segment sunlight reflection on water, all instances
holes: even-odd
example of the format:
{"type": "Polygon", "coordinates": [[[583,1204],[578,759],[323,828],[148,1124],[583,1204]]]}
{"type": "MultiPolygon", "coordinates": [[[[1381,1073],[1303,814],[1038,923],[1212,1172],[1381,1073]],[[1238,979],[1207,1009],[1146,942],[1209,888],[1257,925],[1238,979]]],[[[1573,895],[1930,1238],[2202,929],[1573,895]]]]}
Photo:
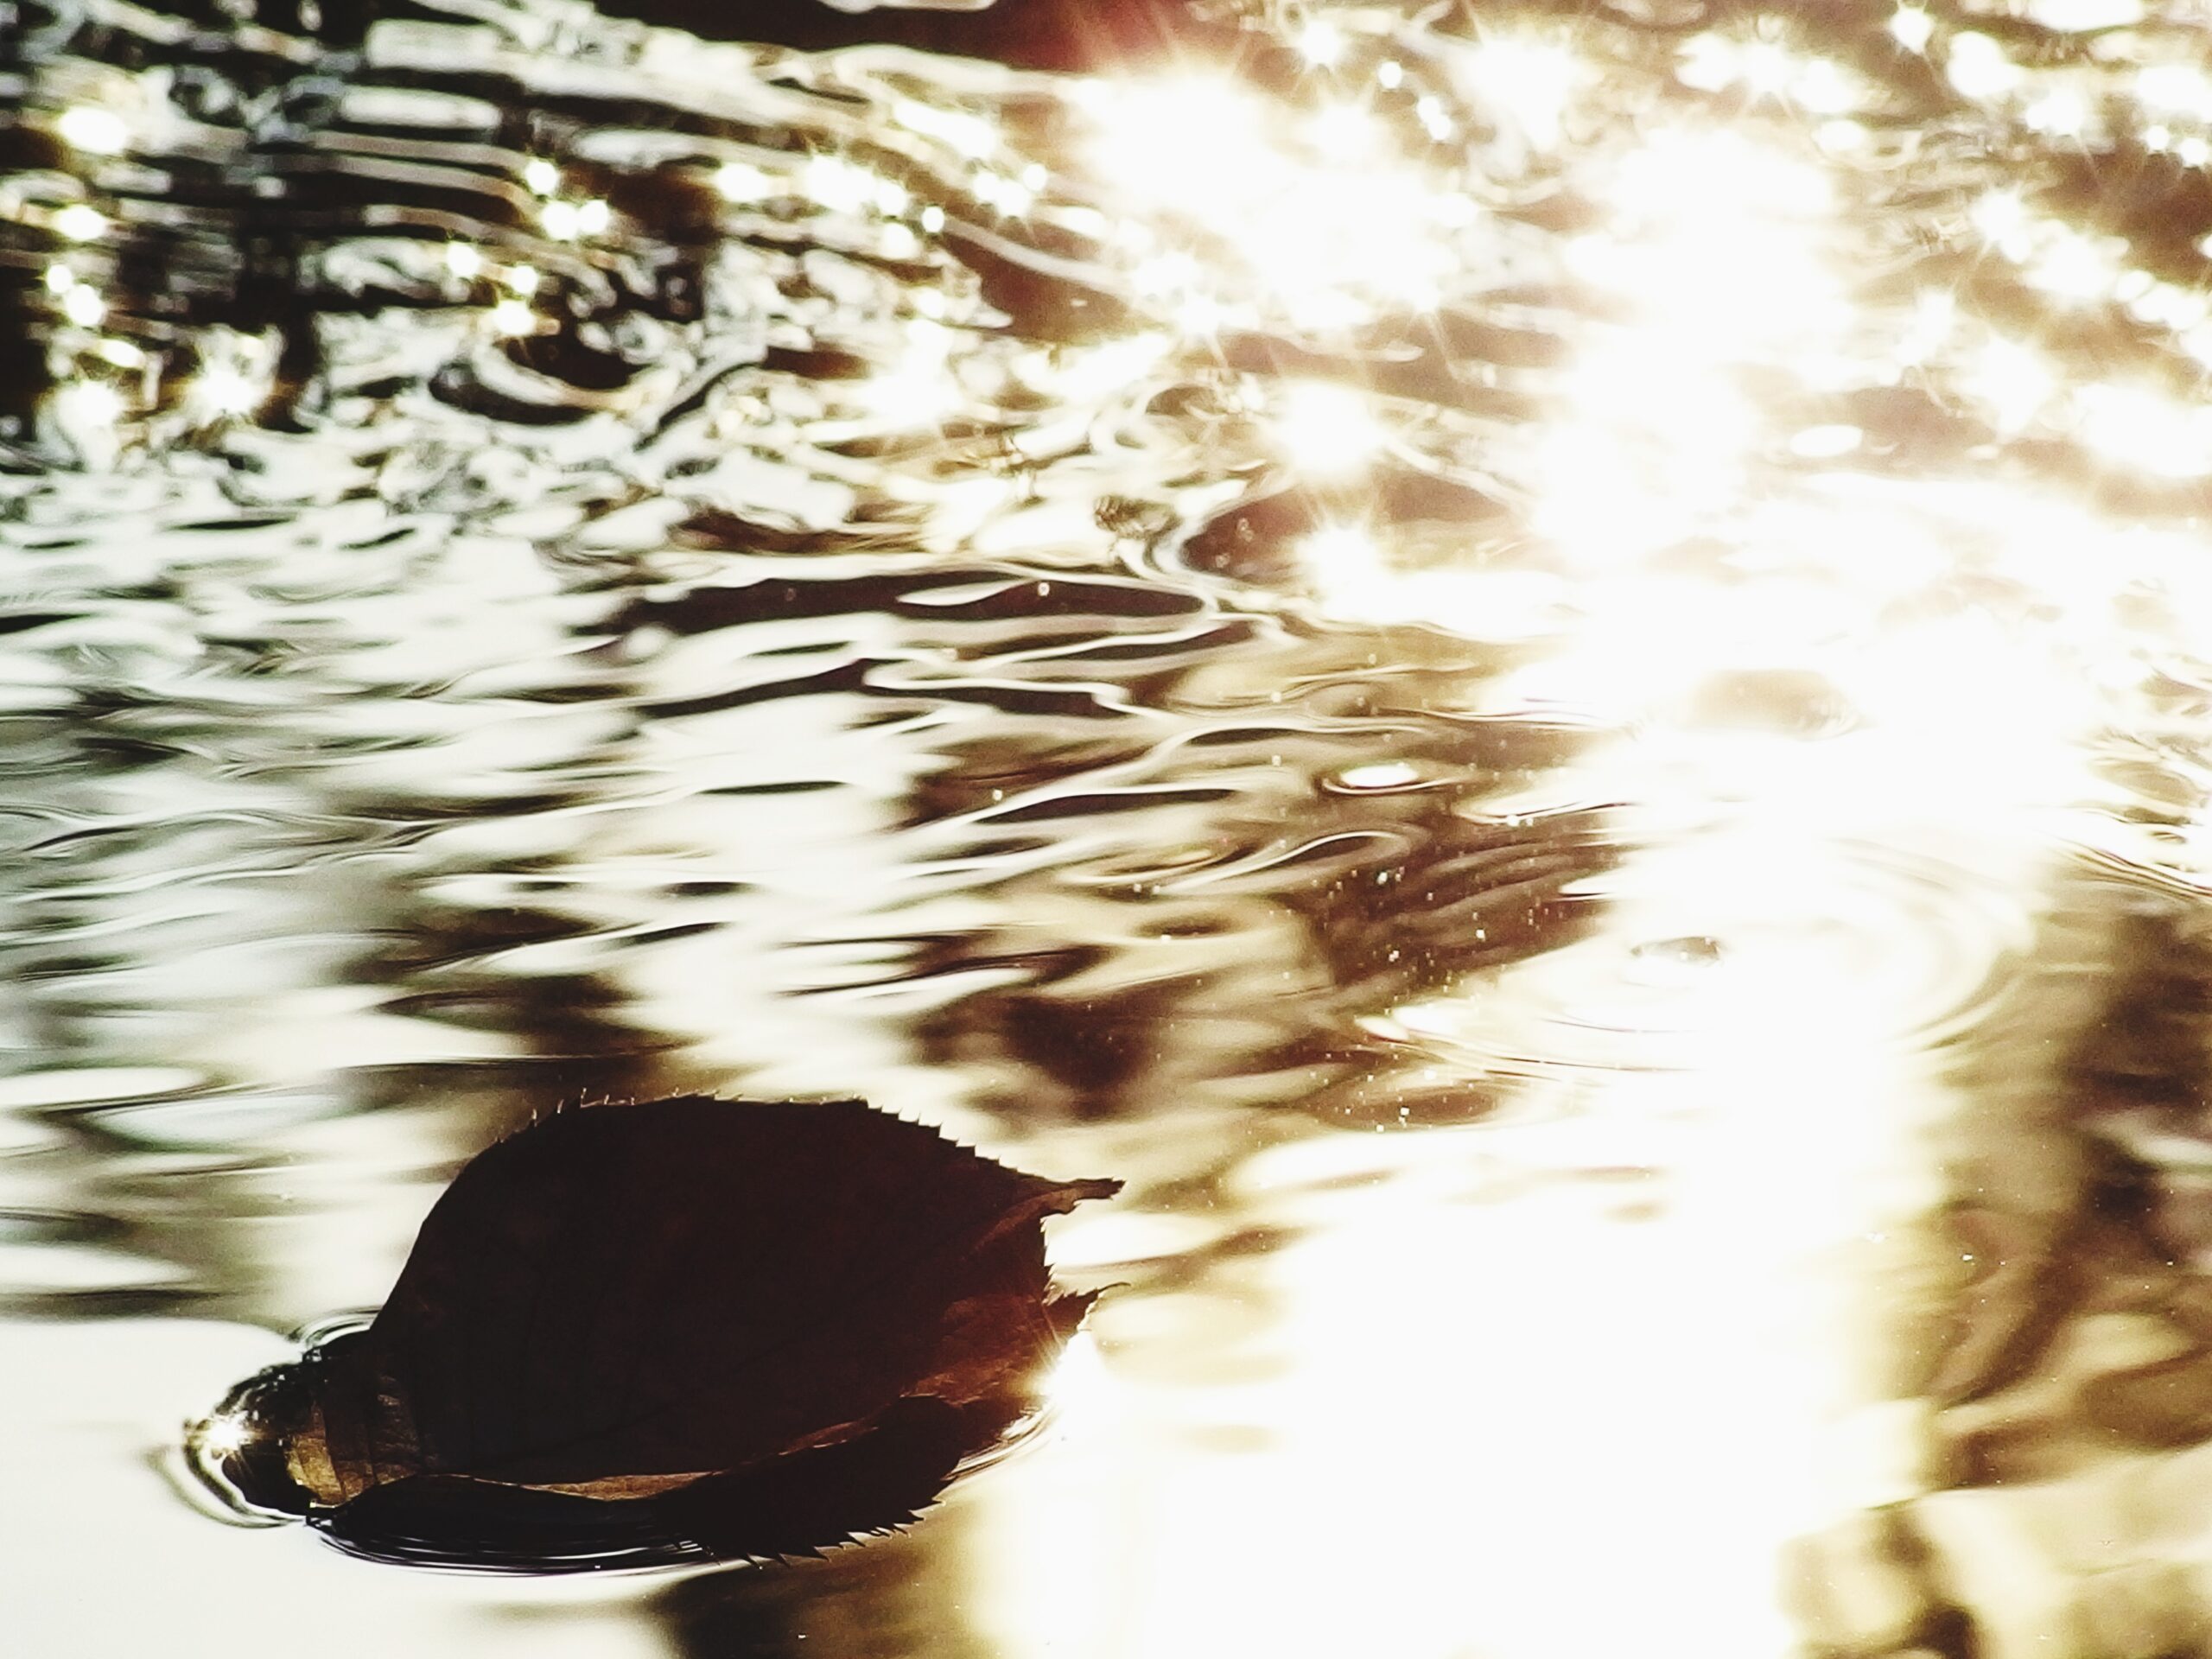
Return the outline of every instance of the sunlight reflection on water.
{"type": "MultiPolygon", "coordinates": [[[[2202,566],[2212,105],[2201,16],[2180,5],[1514,8],[1480,18],[1303,8],[1080,76],[872,47],[810,57],[607,20],[577,5],[423,6],[188,29],[149,13],[58,8],[5,40],[25,78],[0,181],[6,302],[30,340],[0,485],[7,928],[0,936],[0,1284],[37,1455],[8,1471],[16,1559],[111,1535],[135,1573],[190,1584],[179,1639],[229,1651],[314,1623],[333,1652],[570,1640],[591,1652],[1586,1656],[1620,1650],[2150,1656],[2202,1643],[2212,1384],[2203,1052],[2207,662],[2202,566]],[[1054,1250],[1077,1288],[1118,1283],[1055,1376],[1052,1431],[966,1482],[914,1533],[801,1568],[562,1591],[406,1582],[188,1513],[142,1459],[295,1327],[378,1297],[443,1177],[546,1102],[692,1090],[873,1097],[1053,1176],[1122,1175],[1127,1195],[1058,1224],[1054,1250]]],[[[94,1611],[108,1647],[141,1645],[150,1588],[94,1611]]]]}

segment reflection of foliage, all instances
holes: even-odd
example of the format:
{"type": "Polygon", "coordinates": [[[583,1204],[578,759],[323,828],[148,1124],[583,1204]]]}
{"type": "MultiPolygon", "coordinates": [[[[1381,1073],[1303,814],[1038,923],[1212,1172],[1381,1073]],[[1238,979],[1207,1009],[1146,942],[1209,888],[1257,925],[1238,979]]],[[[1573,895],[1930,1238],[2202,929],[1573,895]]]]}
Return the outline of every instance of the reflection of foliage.
{"type": "MultiPolygon", "coordinates": [[[[1205,1080],[1278,1078],[1281,1095],[1338,1111],[1338,1090],[1370,1090],[1385,1060],[1356,1020],[1567,941],[1586,925],[1587,902],[1568,892],[1617,856],[1592,812],[1491,819],[1481,804],[1572,752],[1577,735],[1525,722],[1471,720],[1423,706],[1455,682],[1440,660],[1429,683],[1417,637],[1392,637],[1387,670],[1362,670],[1360,633],[1289,641],[1261,669],[1250,647],[1198,656],[1162,699],[1192,721],[1188,737],[1142,756],[1103,757],[1096,745],[974,745],[924,788],[926,798],[972,804],[963,826],[1010,870],[991,887],[1002,920],[969,936],[931,938],[916,969],[932,977],[977,976],[979,987],[945,1006],[925,1028],[932,1056],[1006,1073],[991,1095],[1027,1116],[1053,1103],[1077,1117],[1137,1114],[1205,1080]],[[1254,696],[1262,683],[1297,686],[1294,699],[1254,696]]],[[[1452,1091],[1462,1113],[1471,1080],[1452,1091]]]]}

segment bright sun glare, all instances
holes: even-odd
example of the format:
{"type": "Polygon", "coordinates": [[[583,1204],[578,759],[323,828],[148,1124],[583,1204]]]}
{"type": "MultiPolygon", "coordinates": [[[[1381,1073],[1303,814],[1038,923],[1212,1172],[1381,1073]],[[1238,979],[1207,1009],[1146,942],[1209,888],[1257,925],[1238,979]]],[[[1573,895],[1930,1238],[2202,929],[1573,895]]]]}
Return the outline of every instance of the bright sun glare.
{"type": "MultiPolygon", "coordinates": [[[[1466,131],[1512,177],[1573,158],[1592,218],[1565,240],[1559,278],[1589,298],[1527,429],[1495,442],[1525,526],[1528,565],[1405,544],[1359,488],[1382,458],[1421,442],[1358,384],[1288,378],[1255,393],[1271,455],[1336,510],[1294,544],[1313,602],[1332,617],[1544,642],[1522,668],[1473,693],[1475,715],[1541,712],[1603,735],[1508,814],[1608,801],[1621,839],[1662,848],[1607,879],[1611,922],[1599,935],[1394,1010],[1376,1027],[1478,1074],[1517,1077],[1531,1104],[1465,1135],[1468,1166],[1603,1163],[1643,1145],[1676,1181],[1665,1218],[1619,1226],[1565,1198],[1449,1212],[1390,1201],[1448,1159],[1432,1136],[1421,1159],[1327,1143],[1376,1188],[1281,1264],[1283,1383],[1212,1408],[1263,1414],[1270,1456],[1145,1466],[1145,1446],[1201,1430],[1181,1402],[1090,1354],[1068,1369],[1065,1484],[1037,1484],[995,1541],[1000,1617],[1082,1631],[1085,1607],[1157,1659],[1220,1653],[1782,1654],[1796,1639],[1774,1592],[1778,1563],[1805,1539],[1927,1491],[1923,1407],[1867,1380],[1923,1309],[1868,1287],[1942,1281],[1931,1221],[1949,1192],[1929,1148],[1969,1104],[1912,1027],[1929,997],[1966,1002],[2020,941],[1995,936],[1958,960],[1903,968],[1882,957],[1866,850],[1949,873],[1947,903],[2002,905],[2042,889],[2104,785],[2092,761],[2099,725],[2141,669],[2113,620],[2126,592],[2201,587],[2186,539],[2141,532],[2047,486],[1886,471],[1882,442],[1841,399],[1932,385],[2001,443],[2063,436],[2113,472],[2151,481],[2212,477],[2212,411],[2152,380],[2107,382],[1948,287],[1873,302],[1880,267],[1853,230],[1878,137],[1874,95],[1854,67],[1796,45],[1783,20],[1767,34],[1714,29],[1685,43],[1676,78],[1700,95],[1622,118],[1604,99],[1609,67],[1565,37],[1486,33],[1448,48],[1451,90],[1387,121],[1362,86],[1403,96],[1408,67],[1320,19],[1295,37],[1312,85],[1298,104],[1198,74],[1097,88],[1090,162],[1117,212],[1149,228],[1130,264],[1138,302],[1202,352],[1227,320],[1325,341],[1484,291],[1487,187],[1421,141],[1466,131]],[[1331,1561],[1370,1586],[1357,1617],[1287,1582],[1233,1630],[1205,1623],[1215,1578],[1299,1553],[1322,1527],[1331,1561]],[[1706,718],[1709,686],[1730,679],[1817,688],[1838,733],[1814,759],[1801,736],[1706,718]],[[2039,596],[2041,610],[2006,615],[1931,601],[1967,578],[2039,596]],[[1620,943],[1711,935],[1711,962],[1662,974],[1620,943]],[[1419,1262],[1510,1260],[1499,1287],[1424,1279],[1419,1262]],[[1611,1044],[1619,1065],[1560,1080],[1566,1054],[1611,1044]],[[1485,1561],[1479,1615],[1436,1597],[1485,1561]],[[1478,1491],[1431,1491],[1429,1468],[1480,1469],[1478,1491]],[[1575,1593],[1592,1555],[1617,1564],[1605,1598],[1575,1593]],[[1418,1338],[1448,1287],[1452,1331],[1418,1338]]],[[[2063,314],[2126,313],[2194,370],[2212,359],[2212,303],[2198,287],[2151,271],[2122,237],[2075,231],[2017,194],[1988,193],[1955,213],[1961,244],[2063,314]]],[[[1903,4],[1887,20],[1895,49],[1926,58],[1956,94],[2050,142],[2081,143],[2120,118],[1986,34],[1903,4]]],[[[2171,63],[2135,73],[2143,143],[2195,167],[2212,163],[2212,76],[2171,63]]]]}

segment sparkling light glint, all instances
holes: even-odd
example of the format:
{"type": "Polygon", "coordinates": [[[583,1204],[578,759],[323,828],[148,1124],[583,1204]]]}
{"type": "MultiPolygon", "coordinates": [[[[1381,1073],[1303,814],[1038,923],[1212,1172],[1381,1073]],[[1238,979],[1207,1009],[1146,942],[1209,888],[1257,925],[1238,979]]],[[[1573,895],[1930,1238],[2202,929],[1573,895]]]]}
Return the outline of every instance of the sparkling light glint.
{"type": "Polygon", "coordinates": [[[1294,41],[1296,48],[1307,63],[1317,67],[1332,67],[1341,60],[1349,43],[1342,28],[1332,19],[1325,16],[1310,18],[1299,30],[1294,41]]]}
{"type": "Polygon", "coordinates": [[[55,131],[65,142],[77,149],[96,156],[121,155],[129,146],[131,130],[123,118],[113,111],[92,105],[77,105],[63,111],[55,122],[55,131]]]}
{"type": "Polygon", "coordinates": [[[532,308],[522,298],[509,296],[498,301],[488,314],[487,321],[492,331],[501,337],[514,338],[535,334],[538,330],[539,320],[532,308]]]}
{"type": "Polygon", "coordinates": [[[200,346],[201,365],[187,387],[186,404],[189,415],[201,424],[211,424],[248,415],[268,397],[276,351],[270,339],[248,335],[227,329],[211,330],[200,346]]]}
{"type": "Polygon", "coordinates": [[[1388,433],[1376,417],[1369,400],[1350,387],[1326,382],[1293,383],[1281,391],[1272,418],[1276,433],[1293,464],[1306,475],[1324,479],[1341,479],[1358,474],[1385,441],[1388,433]]]}
{"type": "Polygon", "coordinates": [[[2013,60],[1997,40],[1979,32],[1967,31],[1952,37],[1945,66],[1946,78],[1955,90],[1970,99],[1988,102],[2017,92],[2028,83],[2027,73],[2013,60]]]}
{"type": "Polygon", "coordinates": [[[106,217],[87,205],[75,202],[56,212],[53,221],[55,232],[67,240],[77,242],[88,242],[97,239],[106,232],[110,224],[106,217]]]}
{"type": "Polygon", "coordinates": [[[1935,35],[1935,23],[1931,16],[1919,6],[1908,3],[1899,5],[1891,16],[1888,26],[1890,34],[1905,51],[1917,54],[1926,51],[1935,35]]]}
{"type": "Polygon", "coordinates": [[[86,284],[79,283],[64,289],[60,297],[63,314],[71,322],[86,328],[96,327],[105,315],[105,302],[98,290],[86,284]]]}
{"type": "Polygon", "coordinates": [[[714,175],[715,186],[726,200],[736,203],[753,203],[774,194],[775,188],[769,175],[758,167],[742,162],[731,162],[721,166],[714,175]]]}

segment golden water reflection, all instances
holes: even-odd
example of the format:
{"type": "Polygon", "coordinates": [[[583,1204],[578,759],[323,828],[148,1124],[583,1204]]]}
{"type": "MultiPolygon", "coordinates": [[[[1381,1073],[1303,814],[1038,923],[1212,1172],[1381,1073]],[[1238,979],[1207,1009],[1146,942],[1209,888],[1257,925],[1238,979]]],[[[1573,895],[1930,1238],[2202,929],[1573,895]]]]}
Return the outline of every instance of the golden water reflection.
{"type": "MultiPolygon", "coordinates": [[[[2185,591],[2202,550],[2031,485],[1877,479],[1856,469],[1857,427],[1779,424],[1777,396],[1733,372],[1758,365],[1811,396],[1898,383],[1963,327],[1948,291],[1916,296],[1906,330],[1855,305],[1833,157],[1862,151],[1866,129],[1759,123],[1648,122],[1615,159],[1602,226],[1565,245],[1568,273],[1617,297],[1549,385],[1524,522],[1573,579],[1550,590],[1545,652],[1478,693],[1495,712],[1539,708],[1618,732],[1541,779],[1531,801],[1605,801],[1621,864],[1584,885],[1607,901],[1593,936],[1449,982],[1367,1022],[1472,1088],[1513,1080],[1502,1109],[1478,1126],[1288,1140],[1243,1160],[1209,1201],[1288,1242],[1157,1293],[1109,1301],[1055,1382],[1061,1418],[1051,1441],[975,1502],[965,1548],[982,1627],[1005,1653],[1437,1656],[1955,1651],[2102,1654],[2176,1652],[2202,1639],[2204,1508],[2156,1433],[2083,1411],[2060,1378],[2156,1368],[2166,1395],[2202,1390],[2202,1342],[2169,1300],[2192,1275],[2158,1240],[2094,1265],[2101,1156],[2083,1138],[2083,1053],[2115,1017],[2099,988],[2126,963],[2119,901],[2088,876],[2088,854],[2147,855],[2104,816],[2097,741],[2147,672],[2115,614],[2130,594],[2185,591]],[[1656,561],[1697,537],[1718,543],[1724,583],[1656,561]],[[2082,1283],[2111,1273],[2163,1280],[2122,1313],[2082,1283]],[[1963,580],[1992,585],[1993,605],[1935,601],[1963,580]],[[1805,701],[1834,711],[1832,734],[1804,728],[1805,701]]],[[[1957,385],[2004,434],[2056,418],[2113,465],[2202,477],[2201,410],[2147,389],[2082,384],[1994,334],[1961,357],[1957,385]]],[[[1398,566],[1380,528],[1344,520],[1304,539],[1306,575],[1332,614],[1514,637],[1513,571],[1398,566]]],[[[1834,63],[1707,34],[1686,44],[1681,79],[1815,118],[1859,113],[1870,99],[1834,63]]],[[[1970,99],[2021,100],[2030,126],[2079,137],[2086,125],[1988,41],[1901,8],[1889,27],[1970,99]]],[[[1999,226],[1986,200],[1974,221],[2031,287],[2079,302],[2140,300],[2121,242],[1999,226]]],[[[1573,116],[1572,62],[1484,40],[1465,77],[1546,150],[1573,116]]],[[[1339,478],[1376,448],[1353,394],[1288,391],[1276,421],[1290,465],[1339,478]]],[[[1314,274],[1202,169],[1153,161],[1117,133],[1112,149],[1274,270],[1314,274]]],[[[1237,108],[1215,154],[1242,187],[1281,164],[1237,108]]],[[[1419,267],[1402,246],[1348,236],[1383,270],[1419,267]]],[[[1334,32],[1301,43],[1317,66],[1343,60],[1334,32]]],[[[1325,154],[1373,154],[1346,129],[1325,154]]]]}
{"type": "MultiPolygon", "coordinates": [[[[19,803],[33,822],[111,836],[12,947],[61,1065],[10,1079],[26,1213],[107,1205],[137,1228],[22,1247],[52,1298],[209,1296],[225,1318],[281,1325],[375,1299],[442,1173],[543,1096],[694,1090],[874,1097],[1051,1175],[1121,1174],[1128,1193],[1054,1232],[1062,1275],[1111,1294],[1052,1379],[1051,1422],[909,1535],[804,1567],[641,1586],[683,1650],[1108,1656],[2065,1655],[2150,1659],[2202,1646],[2212,1554],[2202,899],[2212,647],[2201,531],[2212,330],[2189,192],[2212,155],[2201,20],[2127,3],[1870,7],[1628,23],[1575,7],[1433,28],[1366,7],[1268,17],[1273,67],[1184,62],[1056,80],[866,54],[798,63],[653,35],[601,45],[687,125],[541,132],[506,158],[424,138],[412,164],[498,182],[502,211],[317,257],[412,320],[320,315],[316,466],[253,423],[289,374],[277,328],[149,321],[111,246],[147,216],[106,160],[158,143],[168,111],[138,80],[55,82],[29,112],[67,162],[3,205],[35,233],[56,382],[39,434],[95,475],[4,528],[55,588],[120,581],[40,521],[101,523],[137,629],[29,639],[5,695],[67,734],[42,690],[110,673],[99,734],[159,758],[19,803]],[[659,210],[704,238],[696,311],[612,303],[659,210]],[[2158,184],[2134,221],[2081,186],[2090,160],[2158,184]],[[146,960],[86,967],[65,949],[130,931],[146,960]]],[[[520,94],[579,97],[529,9],[483,8],[520,94]]],[[[461,37],[385,31],[376,62],[433,63],[461,37]]]]}

